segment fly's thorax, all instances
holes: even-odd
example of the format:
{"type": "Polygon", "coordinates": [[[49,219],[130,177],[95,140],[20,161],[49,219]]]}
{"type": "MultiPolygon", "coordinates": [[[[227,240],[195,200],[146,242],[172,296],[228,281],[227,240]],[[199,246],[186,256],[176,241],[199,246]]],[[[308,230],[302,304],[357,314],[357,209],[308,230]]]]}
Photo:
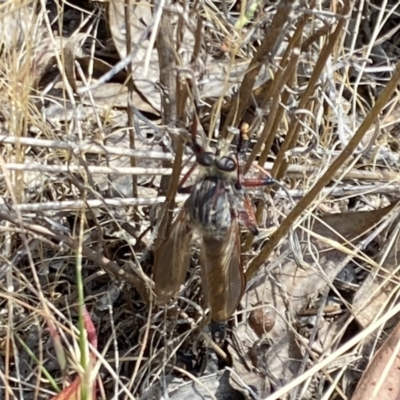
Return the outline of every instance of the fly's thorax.
{"type": "Polygon", "coordinates": [[[218,176],[209,176],[205,175],[197,181],[190,196],[187,201],[187,208],[190,219],[193,224],[204,233],[215,235],[222,234],[231,226],[234,211],[232,206],[234,191],[232,182],[228,179],[218,176]]]}
{"type": "Polygon", "coordinates": [[[198,176],[203,178],[208,177],[215,177],[228,182],[232,182],[236,180],[238,175],[236,169],[232,171],[226,171],[220,170],[215,164],[212,166],[205,166],[199,165],[199,174],[198,176]]]}

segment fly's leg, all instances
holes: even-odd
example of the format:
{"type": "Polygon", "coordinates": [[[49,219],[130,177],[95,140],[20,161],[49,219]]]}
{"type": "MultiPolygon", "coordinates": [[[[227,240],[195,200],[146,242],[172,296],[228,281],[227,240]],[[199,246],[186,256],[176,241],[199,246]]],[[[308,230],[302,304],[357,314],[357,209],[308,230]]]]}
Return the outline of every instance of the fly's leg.
{"type": "Polygon", "coordinates": [[[261,187],[271,185],[275,183],[274,179],[268,175],[267,171],[260,167],[259,168],[266,176],[265,178],[253,179],[245,179],[243,176],[243,168],[246,151],[248,147],[249,142],[248,129],[248,124],[242,124],[240,132],[239,142],[237,148],[237,154],[238,172],[237,181],[235,185],[238,190],[242,190],[243,187],[261,187]]]}
{"type": "Polygon", "coordinates": [[[249,141],[248,130],[248,124],[242,124],[242,125],[240,129],[240,135],[238,144],[237,149],[237,166],[238,164],[237,173],[237,178],[236,187],[238,190],[242,190],[243,172],[243,170],[244,160],[249,141]]]}
{"type": "Polygon", "coordinates": [[[239,210],[239,216],[240,220],[244,222],[249,231],[255,236],[259,234],[259,233],[255,216],[251,203],[250,199],[247,193],[244,193],[244,202],[245,210],[239,210]]]}
{"type": "Polygon", "coordinates": [[[266,177],[266,178],[244,179],[241,184],[243,188],[244,187],[250,188],[253,187],[262,187],[272,185],[276,182],[275,181],[274,179],[270,177],[266,177]]]}
{"type": "MultiPolygon", "coordinates": [[[[261,187],[274,184],[276,182],[271,177],[267,176],[266,178],[254,179],[245,179],[243,176],[243,168],[245,156],[249,141],[248,130],[248,124],[242,124],[240,132],[239,142],[237,148],[237,155],[238,173],[237,180],[235,185],[237,190],[243,193],[245,210],[239,212],[239,216],[249,230],[254,235],[258,235],[258,230],[255,215],[248,194],[244,192],[243,188],[248,187],[261,187]]],[[[262,171],[268,175],[265,170],[262,171]]]]}

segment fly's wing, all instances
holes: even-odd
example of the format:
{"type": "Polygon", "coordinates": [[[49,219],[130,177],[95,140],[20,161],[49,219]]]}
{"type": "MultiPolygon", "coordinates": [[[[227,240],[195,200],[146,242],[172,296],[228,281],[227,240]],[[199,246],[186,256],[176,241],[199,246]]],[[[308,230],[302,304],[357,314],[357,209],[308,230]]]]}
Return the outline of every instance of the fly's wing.
{"type": "Polygon", "coordinates": [[[190,263],[191,247],[191,242],[193,234],[193,230],[188,224],[186,207],[184,208],[174,223],[168,237],[164,241],[156,252],[155,255],[154,269],[155,293],[157,295],[156,304],[164,304],[177,295],[180,287],[184,282],[187,271],[190,263]]]}
{"type": "Polygon", "coordinates": [[[239,227],[237,219],[234,219],[231,226],[223,237],[208,235],[203,236],[200,254],[200,261],[202,268],[202,274],[203,290],[210,307],[212,320],[217,321],[226,321],[231,317],[238,305],[243,293],[245,286],[245,278],[241,263],[241,252],[239,227]]]}

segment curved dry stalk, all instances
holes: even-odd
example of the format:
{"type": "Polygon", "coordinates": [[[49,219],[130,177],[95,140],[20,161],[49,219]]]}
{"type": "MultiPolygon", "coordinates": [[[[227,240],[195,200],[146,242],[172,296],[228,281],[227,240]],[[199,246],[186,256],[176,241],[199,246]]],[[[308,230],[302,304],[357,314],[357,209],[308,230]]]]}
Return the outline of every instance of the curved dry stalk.
{"type": "Polygon", "coordinates": [[[290,14],[296,1],[294,0],[287,0],[285,1],[281,1],[267,34],[263,42],[250,62],[247,73],[244,77],[237,96],[231,107],[222,130],[221,137],[224,138],[228,137],[228,128],[237,124],[241,119],[248,106],[252,93],[253,88],[256,78],[265,62],[265,58],[272,54],[278,40],[281,40],[282,36],[283,27],[288,23],[290,14]]]}
{"type": "Polygon", "coordinates": [[[251,278],[264,263],[272,252],[275,247],[280,241],[289,231],[297,219],[312,203],[320,193],[323,188],[334,178],[335,174],[346,162],[352,155],[370,127],[378,117],[381,111],[389,101],[397,86],[400,80],[400,61],[396,66],[393,75],[373,107],[353,137],[340,155],[333,162],[324,174],[304,198],[300,200],[288,216],[274,233],[258,255],[252,260],[246,273],[246,277],[249,281],[251,278]]]}
{"type": "MultiPolygon", "coordinates": [[[[318,81],[326,64],[328,59],[331,55],[338,40],[343,34],[344,30],[344,26],[346,22],[346,18],[340,18],[336,28],[326,45],[322,49],[315,66],[307,86],[299,102],[298,109],[306,109],[307,104],[309,103],[318,81]]],[[[272,170],[272,176],[278,180],[282,179],[287,169],[288,165],[286,158],[287,151],[297,143],[298,136],[300,131],[301,125],[297,120],[293,120],[292,124],[286,135],[285,140],[281,147],[276,159],[274,167],[272,170]]],[[[350,10],[350,1],[347,0],[342,10],[341,15],[346,16],[350,10]]],[[[302,118],[301,116],[294,118],[302,118]]]]}

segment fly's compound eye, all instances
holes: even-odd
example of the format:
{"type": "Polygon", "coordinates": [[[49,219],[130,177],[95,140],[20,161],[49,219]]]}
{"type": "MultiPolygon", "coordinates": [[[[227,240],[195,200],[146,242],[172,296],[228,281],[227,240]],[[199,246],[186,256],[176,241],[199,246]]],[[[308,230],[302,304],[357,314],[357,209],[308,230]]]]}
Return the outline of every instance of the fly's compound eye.
{"type": "Polygon", "coordinates": [[[229,157],[223,157],[217,161],[216,165],[219,170],[226,172],[231,172],[235,171],[237,167],[237,163],[236,162],[233,158],[229,157]]]}
{"type": "Polygon", "coordinates": [[[209,167],[213,165],[214,165],[215,160],[215,156],[213,153],[209,152],[201,152],[196,156],[196,160],[198,164],[205,167],[209,167]]]}
{"type": "Polygon", "coordinates": [[[196,158],[197,163],[204,167],[209,167],[213,165],[215,160],[215,157],[213,153],[209,152],[202,152],[197,155],[196,158]]]}

